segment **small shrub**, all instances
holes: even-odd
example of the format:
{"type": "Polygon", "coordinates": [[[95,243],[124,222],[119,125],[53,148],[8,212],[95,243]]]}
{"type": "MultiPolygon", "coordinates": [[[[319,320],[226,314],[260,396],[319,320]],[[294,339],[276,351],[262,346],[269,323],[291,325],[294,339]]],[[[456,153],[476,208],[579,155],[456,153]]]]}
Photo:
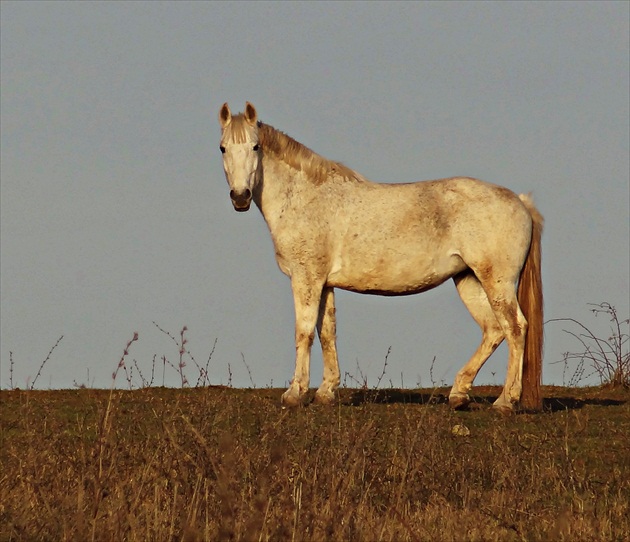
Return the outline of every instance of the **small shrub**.
{"type": "Polygon", "coordinates": [[[548,322],[570,322],[579,328],[579,331],[563,330],[579,341],[583,348],[578,352],[565,352],[562,361],[566,368],[575,364],[574,373],[569,382],[569,386],[575,386],[583,379],[596,374],[599,378],[601,385],[630,388],[630,351],[628,347],[630,339],[630,319],[620,320],[616,308],[609,303],[604,302],[599,304],[590,304],[593,308],[589,309],[596,316],[605,315],[610,318],[610,335],[606,338],[599,337],[588,327],[575,319],[569,318],[552,319],[548,322]],[[587,364],[592,368],[592,372],[585,375],[587,364]]]}

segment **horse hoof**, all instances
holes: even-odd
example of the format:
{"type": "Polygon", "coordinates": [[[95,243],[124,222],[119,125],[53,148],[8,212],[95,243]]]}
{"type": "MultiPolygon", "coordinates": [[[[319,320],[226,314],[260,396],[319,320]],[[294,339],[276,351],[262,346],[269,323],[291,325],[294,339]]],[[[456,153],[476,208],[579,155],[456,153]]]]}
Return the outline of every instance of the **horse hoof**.
{"type": "Polygon", "coordinates": [[[294,393],[286,392],[282,395],[281,402],[283,408],[294,408],[302,405],[303,403],[302,398],[298,395],[294,393]]]}
{"type": "Polygon", "coordinates": [[[452,409],[457,410],[462,410],[467,408],[470,403],[470,399],[468,395],[449,395],[449,405],[452,409]]]}
{"type": "Polygon", "coordinates": [[[504,416],[509,416],[513,415],[515,411],[513,405],[509,403],[505,403],[497,404],[496,403],[491,406],[493,411],[504,416]]]}
{"type": "Polygon", "coordinates": [[[336,400],[336,395],[334,392],[326,391],[320,391],[318,390],[315,395],[314,400],[316,404],[328,406],[335,404],[336,400]]]}

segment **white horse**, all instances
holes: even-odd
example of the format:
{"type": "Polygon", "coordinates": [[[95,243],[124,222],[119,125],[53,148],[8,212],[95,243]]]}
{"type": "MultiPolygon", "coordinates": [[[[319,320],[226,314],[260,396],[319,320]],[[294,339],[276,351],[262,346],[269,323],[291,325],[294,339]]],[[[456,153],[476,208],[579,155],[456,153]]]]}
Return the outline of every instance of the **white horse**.
{"type": "Polygon", "coordinates": [[[453,277],[460,297],[483,332],[482,342],[467,364],[458,372],[448,399],[453,408],[464,408],[470,401],[468,393],[480,368],[505,338],[510,348],[505,386],[493,407],[511,412],[517,403],[530,410],[542,407],[540,392],[543,332],[540,244],[543,220],[528,195],[518,196],[506,188],[465,177],[403,184],[382,184],[371,182],[342,164],[325,159],[273,127],[258,121],[255,107],[247,101],[243,114],[232,115],[227,103],[220,108],[219,119],[222,130],[220,148],[233,207],[238,211],[247,211],[253,199],[269,227],[279,267],[291,279],[295,308],[296,370],[290,386],[281,399],[286,407],[302,404],[309,386],[310,352],[316,328],[322,345],[324,366],[323,381],[315,396],[315,401],[328,404],[334,401],[340,380],[336,343],[334,288],[381,295],[405,295],[426,291],[453,277]]]}

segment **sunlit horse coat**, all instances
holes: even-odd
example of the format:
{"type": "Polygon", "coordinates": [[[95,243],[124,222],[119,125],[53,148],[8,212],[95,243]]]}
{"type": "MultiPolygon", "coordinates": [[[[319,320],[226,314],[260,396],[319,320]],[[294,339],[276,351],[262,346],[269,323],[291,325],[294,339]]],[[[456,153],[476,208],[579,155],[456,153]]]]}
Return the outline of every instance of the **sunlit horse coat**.
{"type": "Polygon", "coordinates": [[[528,196],[517,196],[508,189],[469,178],[458,178],[402,184],[376,184],[341,164],[323,158],[276,129],[258,121],[255,108],[248,101],[244,113],[233,116],[227,104],[222,105],[219,115],[222,132],[220,147],[233,206],[238,211],[247,211],[253,199],[270,229],[279,268],[291,278],[295,307],[296,370],[290,386],[281,399],[286,406],[301,404],[309,387],[310,351],[317,328],[322,346],[324,365],[323,381],[314,398],[323,403],[333,402],[340,378],[336,346],[334,288],[383,295],[402,295],[426,291],[452,277],[461,298],[484,334],[480,346],[456,377],[448,400],[454,408],[464,408],[470,401],[468,393],[481,366],[504,339],[508,342],[509,356],[505,387],[493,406],[510,411],[519,400],[524,408],[536,409],[541,407],[540,386],[542,358],[542,291],[540,267],[540,243],[543,220],[528,196]]]}

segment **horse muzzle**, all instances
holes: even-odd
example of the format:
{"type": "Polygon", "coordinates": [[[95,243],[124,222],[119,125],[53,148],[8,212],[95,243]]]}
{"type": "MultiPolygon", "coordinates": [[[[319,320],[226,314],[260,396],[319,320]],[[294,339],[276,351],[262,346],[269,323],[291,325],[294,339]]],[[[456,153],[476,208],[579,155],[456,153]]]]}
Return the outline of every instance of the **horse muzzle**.
{"type": "Polygon", "coordinates": [[[245,189],[242,193],[238,193],[234,190],[230,190],[230,196],[234,209],[239,212],[244,212],[249,210],[251,204],[252,194],[250,189],[245,189]]]}

